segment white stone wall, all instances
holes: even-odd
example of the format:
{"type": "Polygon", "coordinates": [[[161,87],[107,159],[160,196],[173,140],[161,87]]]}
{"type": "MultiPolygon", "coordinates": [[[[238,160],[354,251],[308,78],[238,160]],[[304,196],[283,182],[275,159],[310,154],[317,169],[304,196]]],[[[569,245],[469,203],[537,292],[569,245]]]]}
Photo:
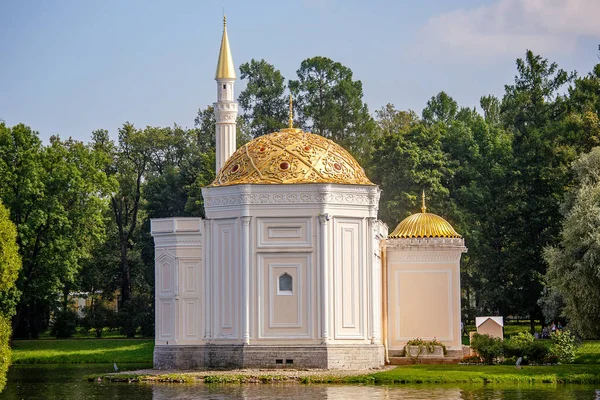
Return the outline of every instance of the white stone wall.
{"type": "MultiPolygon", "coordinates": [[[[231,298],[231,304],[239,308],[237,315],[249,317],[236,319],[240,327],[230,339],[253,344],[284,344],[292,342],[300,344],[345,343],[366,344],[378,342],[380,337],[380,284],[375,284],[379,267],[373,254],[374,226],[380,189],[372,186],[312,184],[308,185],[241,185],[203,189],[207,217],[215,225],[228,224],[230,230],[237,233],[237,239],[209,239],[211,252],[218,258],[226,245],[232,256],[238,250],[237,263],[231,273],[239,278],[241,299],[231,298]],[[294,289],[290,295],[278,293],[277,278],[286,273],[293,277],[294,289]],[[247,241],[240,230],[235,231],[235,221],[247,220],[247,241]],[[249,336],[245,339],[238,333],[248,330],[249,336]],[[247,257],[243,255],[245,246],[249,248],[247,257]]],[[[223,276],[212,282],[216,291],[226,284],[223,276]]],[[[214,259],[214,267],[223,264],[219,259],[214,259]]],[[[220,315],[222,311],[215,305],[213,312],[220,315]]],[[[227,339],[213,335],[213,340],[227,339]]],[[[213,301],[222,296],[213,295],[213,301]]],[[[213,321],[220,324],[219,317],[213,321]]]]}
{"type": "Polygon", "coordinates": [[[155,292],[156,324],[155,340],[156,344],[167,344],[171,345],[200,343],[202,338],[203,319],[202,299],[203,269],[202,222],[201,218],[174,218],[170,219],[155,219],[151,221],[151,232],[155,239],[155,292]]]}
{"type": "Polygon", "coordinates": [[[443,343],[450,350],[458,350],[462,348],[460,327],[461,317],[460,268],[461,253],[466,252],[463,239],[429,238],[419,239],[387,239],[388,307],[388,349],[393,350],[401,350],[407,341],[416,338],[431,340],[435,338],[443,343]]]}
{"type": "Polygon", "coordinates": [[[377,367],[384,362],[381,344],[381,268],[379,244],[388,229],[376,219],[380,190],[374,186],[313,184],[307,185],[239,185],[227,187],[203,188],[207,219],[174,218],[151,221],[156,247],[156,302],[157,306],[155,362],[157,366],[187,366],[216,365],[215,354],[234,354],[246,364],[269,365],[281,354],[296,354],[299,365],[322,365],[340,368],[352,364],[351,355],[357,355],[356,363],[377,367]],[[323,359],[309,361],[287,346],[315,349],[310,353],[323,359]],[[292,287],[280,290],[279,279],[283,274],[291,276],[292,287]],[[258,358],[251,355],[253,346],[274,349],[258,358]]]}

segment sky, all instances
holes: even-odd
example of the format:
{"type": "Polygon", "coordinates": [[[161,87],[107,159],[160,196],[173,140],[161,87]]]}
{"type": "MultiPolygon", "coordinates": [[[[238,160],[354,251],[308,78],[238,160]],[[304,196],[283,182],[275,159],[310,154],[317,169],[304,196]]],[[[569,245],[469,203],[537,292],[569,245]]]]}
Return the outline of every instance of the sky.
{"type": "MultiPolygon", "coordinates": [[[[302,60],[315,56],[326,56],[352,69],[355,79],[362,81],[365,101],[372,113],[389,102],[401,110],[411,109],[420,114],[428,99],[444,90],[462,106],[477,107],[481,96],[491,94],[502,96],[505,84],[512,84],[516,73],[515,62],[528,49],[558,63],[561,68],[585,75],[599,62],[600,26],[600,0],[427,0],[417,1],[385,0],[215,1],[183,0],[102,0],[0,0],[0,119],[10,126],[23,122],[38,132],[44,141],[55,134],[88,142],[95,129],[107,129],[113,137],[123,123],[130,122],[139,127],[178,125],[191,128],[198,109],[213,103],[217,97],[214,76],[222,31],[222,15],[225,10],[230,44],[236,67],[252,59],[264,59],[280,70],[286,79],[294,79],[302,60]]],[[[237,80],[236,95],[244,88],[244,82],[237,80]]]]}

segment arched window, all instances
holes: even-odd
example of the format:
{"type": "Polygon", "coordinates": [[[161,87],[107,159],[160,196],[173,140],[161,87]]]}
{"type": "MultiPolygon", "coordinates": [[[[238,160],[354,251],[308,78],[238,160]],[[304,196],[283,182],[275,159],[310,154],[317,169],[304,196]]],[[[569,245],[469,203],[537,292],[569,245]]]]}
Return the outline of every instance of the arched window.
{"type": "Polygon", "coordinates": [[[287,273],[283,273],[285,274],[280,275],[278,279],[278,295],[292,295],[293,293],[293,280],[292,276],[287,273]]]}

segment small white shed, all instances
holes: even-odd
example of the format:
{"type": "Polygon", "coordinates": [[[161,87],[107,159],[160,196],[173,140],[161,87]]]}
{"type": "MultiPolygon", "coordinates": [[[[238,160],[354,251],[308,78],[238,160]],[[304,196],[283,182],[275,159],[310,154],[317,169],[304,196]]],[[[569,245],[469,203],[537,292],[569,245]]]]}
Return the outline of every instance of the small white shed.
{"type": "Polygon", "coordinates": [[[476,321],[477,333],[482,334],[488,334],[493,337],[497,337],[503,339],[503,316],[486,316],[484,317],[476,317],[476,321]]]}

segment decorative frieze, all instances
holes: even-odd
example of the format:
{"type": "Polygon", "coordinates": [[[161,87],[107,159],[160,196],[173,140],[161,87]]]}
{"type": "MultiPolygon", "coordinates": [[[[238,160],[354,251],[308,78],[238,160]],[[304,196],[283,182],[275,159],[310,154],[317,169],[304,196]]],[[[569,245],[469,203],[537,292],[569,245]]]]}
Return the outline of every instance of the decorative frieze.
{"type": "Polygon", "coordinates": [[[431,249],[433,250],[441,248],[451,249],[455,250],[460,249],[462,253],[467,251],[467,249],[464,245],[464,238],[395,238],[391,239],[387,238],[386,244],[388,248],[396,248],[401,249],[404,251],[425,251],[431,249]]]}
{"type": "Polygon", "coordinates": [[[294,185],[289,185],[283,188],[279,185],[275,187],[260,185],[245,185],[236,187],[237,190],[217,191],[212,188],[204,189],[203,194],[206,208],[246,205],[307,204],[325,204],[371,206],[377,210],[380,192],[378,188],[372,187],[365,187],[360,190],[353,190],[343,186],[336,188],[328,185],[326,190],[315,185],[298,185],[293,188],[297,190],[288,190],[294,185]]]}

